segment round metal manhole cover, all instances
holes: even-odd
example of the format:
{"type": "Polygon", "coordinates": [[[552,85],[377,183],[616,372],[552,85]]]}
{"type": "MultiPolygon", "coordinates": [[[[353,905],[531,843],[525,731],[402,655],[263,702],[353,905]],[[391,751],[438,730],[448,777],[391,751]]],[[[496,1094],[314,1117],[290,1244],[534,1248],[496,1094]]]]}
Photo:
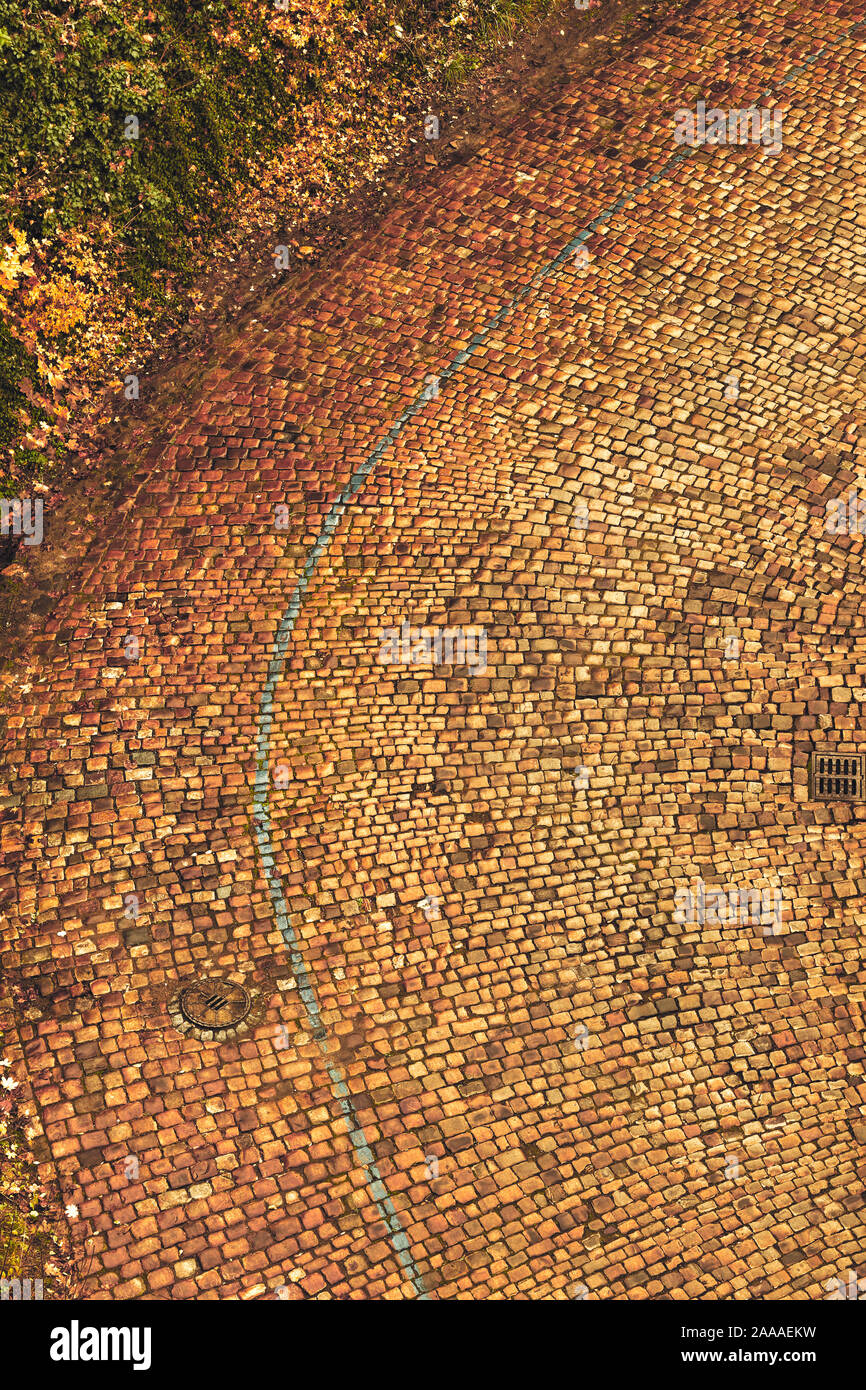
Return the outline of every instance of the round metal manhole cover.
{"type": "Polygon", "coordinates": [[[247,1016],[251,1007],[251,997],[242,985],[216,980],[201,980],[186,985],[177,996],[177,1006],[185,1019],[196,1028],[216,1031],[234,1028],[247,1016]]]}

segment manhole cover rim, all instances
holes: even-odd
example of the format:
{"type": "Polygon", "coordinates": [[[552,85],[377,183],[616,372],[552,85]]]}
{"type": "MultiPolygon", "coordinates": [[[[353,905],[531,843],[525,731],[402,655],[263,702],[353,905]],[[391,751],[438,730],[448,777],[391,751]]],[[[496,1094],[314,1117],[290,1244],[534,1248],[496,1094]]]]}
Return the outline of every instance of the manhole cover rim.
{"type": "Polygon", "coordinates": [[[249,992],[243,985],[220,978],[199,978],[185,983],[175,996],[175,1006],[185,1021],[196,1028],[217,1031],[237,1028],[248,1015],[252,1006],[252,999],[249,992]],[[199,1004],[194,1001],[196,994],[200,1000],[199,1004]]]}

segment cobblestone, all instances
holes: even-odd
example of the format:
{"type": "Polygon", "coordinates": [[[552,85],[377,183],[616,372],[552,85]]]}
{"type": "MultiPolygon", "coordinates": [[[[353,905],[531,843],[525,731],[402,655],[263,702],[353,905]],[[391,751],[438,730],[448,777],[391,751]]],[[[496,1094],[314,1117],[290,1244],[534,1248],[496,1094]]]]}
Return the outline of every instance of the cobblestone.
{"type": "Polygon", "coordinates": [[[826,501],[863,485],[863,34],[853,5],[706,4],[519,121],[462,165],[432,170],[422,199],[402,204],[328,269],[275,294],[190,400],[188,424],[164,442],[116,540],[99,548],[45,627],[6,734],[2,966],[46,1141],[95,1254],[89,1297],[570,1298],[581,1283],[594,1298],[809,1299],[863,1259],[863,804],[810,801],[807,758],[815,744],[863,751],[863,537],[827,532],[826,501]],[[243,983],[258,1010],[248,1034],[217,1043],[177,1032],[166,1011],[177,982],[197,974],[243,983]],[[751,144],[690,148],[674,167],[674,112],[702,101],[734,110],[764,104],[785,114],[780,153],[751,144]],[[396,428],[323,546],[289,637],[270,706],[267,813],[254,798],[262,701],[279,627],[333,499],[396,428]],[[381,664],[383,633],[403,627],[485,632],[486,664],[381,664]],[[675,893],[697,883],[781,892],[780,931],[749,920],[682,921],[675,893]],[[272,874],[278,874],[295,946],[275,921],[272,874]],[[588,227],[585,261],[558,254],[588,227]],[[436,390],[395,428],[432,376],[436,390]]]}

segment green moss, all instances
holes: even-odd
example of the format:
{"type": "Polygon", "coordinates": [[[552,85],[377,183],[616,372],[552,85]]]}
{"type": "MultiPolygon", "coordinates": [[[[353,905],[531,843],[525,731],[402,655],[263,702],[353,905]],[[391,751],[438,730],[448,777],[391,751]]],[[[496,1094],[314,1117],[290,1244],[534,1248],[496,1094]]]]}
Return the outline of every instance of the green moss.
{"type": "MultiPolygon", "coordinates": [[[[37,363],[10,331],[7,323],[0,317],[0,449],[6,449],[34,420],[43,421],[45,417],[37,415],[21,387],[22,381],[35,379],[37,363]]],[[[55,449],[56,458],[51,458],[42,450],[19,446],[12,449],[11,467],[6,474],[0,477],[0,496],[15,495],[22,479],[49,479],[61,468],[63,449],[55,449]]]]}
{"type": "Polygon", "coordinates": [[[272,51],[265,28],[238,0],[204,4],[157,3],[152,12],[128,0],[107,0],[98,10],[72,5],[73,25],[68,4],[21,5],[18,0],[0,0],[0,159],[0,198],[6,198],[8,234],[12,190],[45,182],[43,195],[14,201],[15,217],[31,239],[43,240],[107,214],[121,231],[131,283],[142,293],[154,289],[160,272],[189,273],[192,260],[187,242],[194,222],[213,213],[216,198],[245,174],[253,155],[263,155],[276,139],[276,120],[290,108],[284,58],[272,51]],[[262,58],[252,63],[236,48],[217,43],[214,28],[232,25],[247,45],[258,45],[262,58]],[[132,115],[139,121],[138,139],[126,137],[126,117],[132,115]]]}
{"type": "Polygon", "coordinates": [[[27,378],[33,379],[35,372],[35,362],[17,339],[13,337],[6,322],[0,318],[0,448],[7,446],[20,432],[22,419],[29,418],[30,404],[20,387],[21,381],[27,378]]]}

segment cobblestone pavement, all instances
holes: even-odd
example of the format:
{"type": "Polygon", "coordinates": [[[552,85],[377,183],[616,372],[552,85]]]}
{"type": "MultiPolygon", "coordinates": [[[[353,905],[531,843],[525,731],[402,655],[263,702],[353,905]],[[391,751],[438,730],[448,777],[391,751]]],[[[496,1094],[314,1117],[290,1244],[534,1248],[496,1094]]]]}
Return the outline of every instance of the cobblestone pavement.
{"type": "Polygon", "coordinates": [[[81,590],[62,600],[7,729],[3,978],[49,1146],[94,1254],[90,1297],[812,1299],[864,1262],[863,804],[811,800],[809,752],[864,749],[864,536],[827,528],[827,501],[864,486],[863,181],[866,163],[862,5],[707,1],[588,81],[572,84],[460,167],[432,171],[424,196],[399,207],[328,270],[277,292],[208,378],[129,509],[121,536],[93,551],[81,590]],[[783,142],[676,145],[674,112],[700,102],[728,111],[760,106],[783,113],[783,142]],[[238,1035],[195,1031],[176,1010],[178,988],[195,977],[244,985],[253,1006],[238,1035]],[[425,657],[421,628],[446,647],[425,657]]]}

